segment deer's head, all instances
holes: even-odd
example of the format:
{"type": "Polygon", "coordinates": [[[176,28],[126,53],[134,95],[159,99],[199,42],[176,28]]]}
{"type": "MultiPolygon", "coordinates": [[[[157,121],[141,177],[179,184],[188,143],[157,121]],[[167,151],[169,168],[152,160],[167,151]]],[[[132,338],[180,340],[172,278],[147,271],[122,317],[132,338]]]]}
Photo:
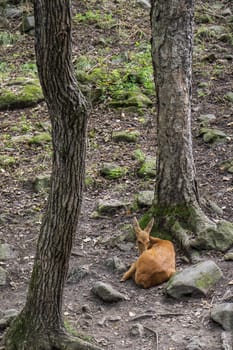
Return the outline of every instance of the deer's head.
{"type": "Polygon", "coordinates": [[[148,249],[150,246],[150,233],[152,229],[154,222],[154,218],[152,218],[148,224],[145,229],[141,229],[136,217],[134,217],[133,222],[133,227],[136,235],[137,243],[140,254],[144,251],[148,249]]]}

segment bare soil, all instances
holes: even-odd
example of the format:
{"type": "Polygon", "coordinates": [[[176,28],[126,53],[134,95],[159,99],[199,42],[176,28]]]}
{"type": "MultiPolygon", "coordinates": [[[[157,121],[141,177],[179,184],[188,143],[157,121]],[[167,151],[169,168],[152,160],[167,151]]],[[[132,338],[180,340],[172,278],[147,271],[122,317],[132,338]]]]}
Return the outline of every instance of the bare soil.
{"type": "MultiPolygon", "coordinates": [[[[168,298],[164,292],[164,285],[145,290],[138,287],[131,281],[120,283],[121,274],[109,270],[106,265],[107,259],[116,256],[129,265],[137,256],[136,246],[129,249],[123,245],[117,246],[112,243],[114,238],[124,233],[127,225],[131,224],[133,216],[141,217],[144,210],[140,209],[136,213],[122,211],[110,217],[91,218],[98,199],[109,198],[123,199],[130,202],[139,190],[154,189],[154,180],[141,179],[137,176],[138,162],[132,158],[133,151],[138,147],[146,154],[156,155],[156,110],[145,109],[142,114],[147,123],[141,123],[140,114],[109,109],[106,102],[93,107],[90,115],[87,163],[87,169],[95,182],[85,190],[82,211],[69,267],[83,266],[90,272],[77,284],[67,284],[64,296],[64,316],[69,328],[80,334],[87,335],[100,345],[109,350],[126,349],[187,350],[192,340],[201,344],[194,349],[221,350],[221,327],[210,320],[209,314],[213,305],[222,301],[226,292],[233,293],[232,274],[232,262],[224,262],[224,254],[216,252],[202,252],[201,258],[214,260],[223,271],[224,277],[206,297],[193,299],[175,300],[168,298]],[[106,304],[95,297],[91,292],[92,284],[98,280],[111,283],[115,288],[128,296],[128,300],[116,303],[106,304]],[[130,172],[119,180],[107,180],[99,175],[100,164],[113,160],[129,168],[130,172]],[[140,137],[137,144],[114,143],[111,137],[113,131],[131,129],[140,131],[140,137]],[[144,325],[144,331],[140,334],[133,335],[132,328],[137,324],[144,325]]],[[[46,126],[48,119],[45,103],[22,110],[0,112],[1,124],[1,154],[14,155],[18,161],[12,167],[1,169],[1,214],[0,241],[14,246],[16,257],[0,264],[8,271],[7,285],[0,287],[1,297],[1,309],[23,308],[43,211],[47,193],[36,193],[31,185],[30,180],[40,173],[50,169],[49,147],[23,144],[13,147],[5,147],[6,137],[10,140],[17,134],[12,127],[18,125],[24,115],[31,124],[41,123],[46,126]]],[[[198,181],[201,195],[210,197],[223,211],[222,217],[210,211],[206,213],[214,220],[222,219],[231,220],[233,212],[232,193],[233,189],[232,174],[220,171],[220,162],[232,158],[233,145],[232,134],[233,113],[231,104],[224,99],[226,92],[232,91],[233,55],[232,46],[227,43],[213,39],[205,42],[206,54],[214,52],[217,59],[213,62],[206,61],[201,67],[199,57],[194,55],[193,90],[193,147],[198,181]],[[197,118],[202,114],[211,114],[217,117],[210,127],[217,127],[228,135],[228,140],[224,143],[209,145],[197,136],[200,124],[197,118]],[[199,83],[211,80],[210,92],[202,97],[198,96],[199,83]],[[213,72],[217,65],[224,67],[218,75],[213,72]],[[208,72],[204,78],[203,71],[208,72]],[[227,55],[232,58],[224,59],[227,55]]],[[[95,54],[97,38],[113,36],[114,40],[109,44],[110,54],[130,50],[140,38],[150,39],[149,13],[130,0],[129,3],[92,1],[87,6],[86,2],[74,1],[74,11],[86,11],[89,7],[102,10],[106,8],[118,18],[119,28],[106,31],[93,25],[85,26],[76,23],[74,27],[74,55],[87,53],[95,54]],[[120,38],[119,31],[124,29],[128,36],[123,42],[120,38]]],[[[20,41],[2,51],[2,56],[9,64],[19,65],[23,62],[34,59],[33,38],[24,35],[20,41]]],[[[177,270],[183,269],[188,266],[181,252],[177,246],[177,270]]],[[[12,34],[18,30],[19,18],[10,23],[12,34]]],[[[222,1],[226,9],[233,5],[230,1],[222,1]]],[[[222,23],[220,17],[213,15],[216,24],[222,23]]],[[[196,4],[199,6],[208,4],[207,0],[196,4]]]]}

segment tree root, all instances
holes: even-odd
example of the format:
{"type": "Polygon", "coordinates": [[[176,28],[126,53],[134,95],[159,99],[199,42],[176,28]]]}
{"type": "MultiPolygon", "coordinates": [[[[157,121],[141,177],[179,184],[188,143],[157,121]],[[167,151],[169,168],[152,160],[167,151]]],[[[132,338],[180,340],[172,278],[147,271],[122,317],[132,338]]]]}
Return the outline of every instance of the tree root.
{"type": "Polygon", "coordinates": [[[195,250],[202,250],[211,249],[221,251],[223,252],[229,249],[233,244],[233,224],[224,220],[222,220],[217,223],[212,221],[204,214],[200,208],[192,207],[191,214],[188,218],[186,216],[186,221],[179,218],[174,221],[174,217],[172,217],[172,214],[166,217],[166,221],[168,226],[169,227],[174,238],[178,241],[188,258],[192,261],[195,256],[195,250]],[[173,223],[171,226],[171,221],[173,223]]]}
{"type": "Polygon", "coordinates": [[[102,348],[98,347],[98,346],[83,340],[79,338],[69,336],[65,334],[62,336],[49,338],[52,344],[51,350],[102,350],[102,348]]]}
{"type": "Polygon", "coordinates": [[[14,339],[10,339],[8,338],[4,348],[2,349],[6,350],[104,350],[96,345],[83,340],[77,337],[73,337],[62,331],[63,332],[54,331],[54,334],[42,334],[38,335],[32,334],[29,338],[22,341],[16,343],[14,339]]]}

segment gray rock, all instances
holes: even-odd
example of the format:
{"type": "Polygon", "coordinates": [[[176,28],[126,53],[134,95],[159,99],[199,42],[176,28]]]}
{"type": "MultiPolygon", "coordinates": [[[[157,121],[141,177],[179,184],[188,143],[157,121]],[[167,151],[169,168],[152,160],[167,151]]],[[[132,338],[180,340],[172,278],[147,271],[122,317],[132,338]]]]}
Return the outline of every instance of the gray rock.
{"type": "Polygon", "coordinates": [[[222,220],[217,223],[217,225],[213,225],[213,227],[210,226],[205,229],[201,232],[199,234],[193,246],[199,249],[212,249],[224,252],[230,248],[233,244],[233,224],[230,222],[223,220],[222,220]]]}
{"type": "Polygon", "coordinates": [[[206,295],[210,289],[215,285],[222,276],[222,272],[218,266],[212,261],[208,260],[197,264],[175,274],[169,281],[166,288],[167,293],[171,296],[175,298],[181,298],[185,296],[199,296],[206,295]]]}
{"type": "Polygon", "coordinates": [[[233,338],[233,336],[231,332],[222,332],[221,337],[222,346],[222,350],[232,350],[233,338]]]}
{"type": "Polygon", "coordinates": [[[104,301],[109,302],[114,302],[127,299],[125,295],[119,292],[110,285],[110,284],[99,281],[97,281],[91,290],[94,294],[104,301]]]}
{"type": "Polygon", "coordinates": [[[2,286],[6,285],[6,281],[7,273],[5,269],[3,269],[0,265],[0,286],[2,286]]]}
{"type": "Polygon", "coordinates": [[[212,122],[216,120],[216,116],[213,114],[202,114],[198,119],[201,123],[202,126],[206,126],[208,125],[212,122]]]}
{"type": "Polygon", "coordinates": [[[34,181],[33,179],[33,187],[35,191],[36,192],[38,193],[42,191],[48,190],[50,185],[50,175],[48,174],[41,174],[36,177],[34,181]]]}
{"type": "Polygon", "coordinates": [[[67,283],[71,284],[75,284],[78,283],[84,278],[89,275],[90,271],[89,270],[89,266],[87,265],[82,265],[84,266],[74,267],[69,271],[67,279],[67,283]]]}
{"type": "Polygon", "coordinates": [[[227,261],[232,261],[233,259],[233,251],[229,251],[231,252],[227,252],[224,256],[224,260],[227,261]]]}
{"type": "Polygon", "coordinates": [[[120,166],[114,163],[104,163],[101,169],[100,170],[100,174],[108,179],[113,180],[113,179],[117,179],[123,177],[127,172],[127,168],[123,167],[120,166]]]}
{"type": "Polygon", "coordinates": [[[109,258],[106,262],[106,266],[109,267],[107,268],[113,271],[122,272],[126,271],[126,266],[122,261],[121,259],[115,256],[113,258],[109,258]]]}
{"type": "Polygon", "coordinates": [[[202,350],[202,349],[204,350],[205,348],[204,346],[198,337],[193,337],[191,341],[186,345],[185,350],[202,350]]]}
{"type": "Polygon", "coordinates": [[[133,336],[142,337],[144,334],[144,328],[142,324],[136,323],[138,324],[133,325],[130,330],[130,334],[133,336]]]}
{"type": "Polygon", "coordinates": [[[224,96],[226,100],[230,101],[228,102],[233,102],[233,92],[227,92],[229,93],[225,94],[225,96],[224,96]]]}
{"type": "Polygon", "coordinates": [[[150,9],[151,7],[151,5],[149,1],[145,0],[137,0],[137,3],[142,7],[146,9],[150,9]]]}
{"type": "Polygon", "coordinates": [[[129,131],[125,130],[127,131],[117,131],[113,132],[112,137],[113,140],[117,142],[123,142],[136,143],[140,135],[141,134],[137,131],[129,131]]]}
{"type": "Polygon", "coordinates": [[[138,172],[138,175],[141,177],[155,178],[156,176],[156,157],[155,157],[148,155],[145,159],[141,167],[138,172]]]}
{"type": "Polygon", "coordinates": [[[149,191],[150,190],[146,191],[142,191],[138,193],[137,198],[137,202],[139,207],[148,207],[152,206],[152,205],[154,198],[154,191],[149,191]]]}
{"type": "Polygon", "coordinates": [[[233,331],[233,303],[221,303],[223,304],[218,304],[214,306],[211,312],[211,317],[214,321],[218,323],[222,326],[224,330],[229,331],[233,331]]]}
{"type": "Polygon", "coordinates": [[[19,311],[15,309],[8,309],[10,310],[5,310],[5,311],[0,313],[0,330],[3,330],[8,327],[13,319],[18,315],[19,311]]]}
{"type": "Polygon", "coordinates": [[[9,5],[6,9],[6,17],[10,19],[16,18],[22,16],[23,12],[22,8],[21,8],[10,6],[9,5]]]}
{"type": "Polygon", "coordinates": [[[6,260],[12,258],[13,258],[17,255],[14,252],[12,247],[8,244],[0,244],[0,260],[6,260]]]}
{"type": "Polygon", "coordinates": [[[110,199],[108,200],[100,200],[98,201],[96,209],[99,214],[109,215],[117,213],[119,210],[123,209],[127,209],[127,208],[129,205],[130,204],[116,199],[110,199]]]}
{"type": "Polygon", "coordinates": [[[225,133],[218,129],[212,129],[204,127],[200,129],[199,136],[201,136],[203,138],[204,142],[209,143],[216,143],[223,142],[226,140],[227,136],[225,133]]]}
{"type": "Polygon", "coordinates": [[[32,16],[26,16],[23,18],[21,30],[22,30],[22,32],[26,33],[34,29],[35,27],[35,21],[34,16],[30,15],[32,16]]]}

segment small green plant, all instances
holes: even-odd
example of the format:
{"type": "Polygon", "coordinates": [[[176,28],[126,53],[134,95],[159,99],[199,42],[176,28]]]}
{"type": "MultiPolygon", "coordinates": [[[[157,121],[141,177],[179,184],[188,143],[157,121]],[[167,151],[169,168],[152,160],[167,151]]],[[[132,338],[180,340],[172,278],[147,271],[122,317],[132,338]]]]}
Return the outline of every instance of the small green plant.
{"type": "Polygon", "coordinates": [[[85,12],[84,14],[80,13],[79,13],[74,16],[74,21],[80,23],[94,24],[99,26],[100,28],[105,29],[110,28],[111,26],[115,24],[115,20],[113,19],[111,14],[105,13],[103,13],[97,10],[95,11],[90,11],[92,10],[85,12]]]}
{"type": "Polygon", "coordinates": [[[6,46],[11,45],[16,41],[17,41],[19,36],[18,35],[7,32],[0,32],[0,46],[6,46]]]}
{"type": "Polygon", "coordinates": [[[32,62],[28,62],[21,65],[21,69],[24,73],[25,72],[37,73],[37,67],[36,63],[32,62]]]}

